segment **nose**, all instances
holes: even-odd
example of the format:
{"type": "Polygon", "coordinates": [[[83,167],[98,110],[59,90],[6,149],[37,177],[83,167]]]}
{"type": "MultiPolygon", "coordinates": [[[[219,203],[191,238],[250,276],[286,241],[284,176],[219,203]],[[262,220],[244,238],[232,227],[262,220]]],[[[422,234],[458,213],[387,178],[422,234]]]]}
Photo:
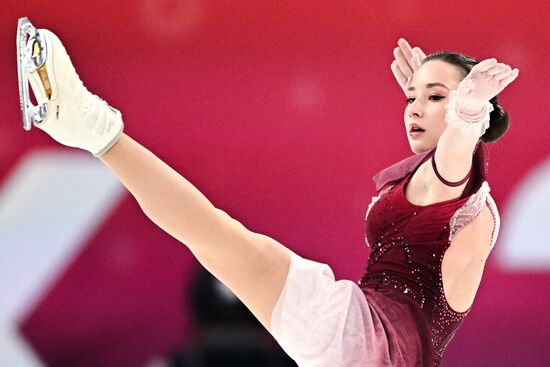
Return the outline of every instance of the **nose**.
{"type": "Polygon", "coordinates": [[[422,117],[423,113],[421,103],[418,102],[418,99],[415,99],[412,103],[408,105],[408,114],[411,118],[416,115],[418,117],[422,117]]]}

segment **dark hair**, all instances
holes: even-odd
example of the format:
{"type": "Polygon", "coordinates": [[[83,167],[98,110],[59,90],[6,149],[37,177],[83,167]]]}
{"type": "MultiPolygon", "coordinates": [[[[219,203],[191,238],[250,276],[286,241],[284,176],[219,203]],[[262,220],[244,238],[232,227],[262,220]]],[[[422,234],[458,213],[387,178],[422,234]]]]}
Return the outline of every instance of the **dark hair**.
{"type": "MultiPolygon", "coordinates": [[[[505,133],[508,128],[508,114],[498,102],[497,95],[490,100],[490,102],[494,109],[490,114],[490,126],[480,138],[480,140],[486,143],[492,142],[497,140],[505,133]]],[[[470,71],[479,61],[465,54],[443,51],[438,51],[427,56],[422,62],[423,64],[431,60],[440,60],[459,67],[459,69],[463,71],[462,75],[462,79],[466,77],[470,71]]]]}

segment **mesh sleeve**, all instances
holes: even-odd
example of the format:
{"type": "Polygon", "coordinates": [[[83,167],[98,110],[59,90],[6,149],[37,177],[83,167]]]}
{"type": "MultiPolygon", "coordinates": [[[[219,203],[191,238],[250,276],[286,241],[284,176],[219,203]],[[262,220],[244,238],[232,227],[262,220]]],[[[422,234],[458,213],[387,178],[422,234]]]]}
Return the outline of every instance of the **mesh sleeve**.
{"type": "Polygon", "coordinates": [[[451,241],[458,232],[464,227],[470,223],[479,215],[485,204],[488,204],[494,220],[495,224],[491,239],[490,250],[492,249],[497,239],[500,225],[500,217],[495,203],[490,194],[490,188],[487,182],[485,180],[480,189],[468,199],[464,205],[458,209],[450,220],[450,230],[449,241],[451,241]]]}

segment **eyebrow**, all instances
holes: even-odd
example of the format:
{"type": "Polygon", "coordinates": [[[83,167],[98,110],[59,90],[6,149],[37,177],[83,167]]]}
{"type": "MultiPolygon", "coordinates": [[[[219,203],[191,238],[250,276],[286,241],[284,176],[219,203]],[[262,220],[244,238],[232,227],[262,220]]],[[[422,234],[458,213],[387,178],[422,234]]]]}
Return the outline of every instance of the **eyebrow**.
{"type": "MultiPolygon", "coordinates": [[[[430,83],[426,84],[426,85],[427,88],[431,88],[436,86],[440,86],[445,88],[448,89],[450,89],[447,86],[441,83],[436,82],[434,83],[430,83]]],[[[415,89],[415,87],[412,87],[412,86],[408,88],[408,91],[414,91],[415,89]]]]}

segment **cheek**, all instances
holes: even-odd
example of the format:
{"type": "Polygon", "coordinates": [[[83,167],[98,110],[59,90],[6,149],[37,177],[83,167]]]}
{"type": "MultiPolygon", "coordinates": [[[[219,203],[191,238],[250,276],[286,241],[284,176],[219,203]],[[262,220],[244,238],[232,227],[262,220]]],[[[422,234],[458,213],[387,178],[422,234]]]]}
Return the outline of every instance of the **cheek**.
{"type": "Polygon", "coordinates": [[[444,107],[444,103],[439,104],[441,105],[433,106],[434,107],[431,111],[431,116],[434,122],[441,122],[445,123],[445,119],[446,111],[444,107]]]}
{"type": "Polygon", "coordinates": [[[439,119],[445,127],[448,124],[445,122],[446,110],[444,107],[445,104],[442,104],[439,113],[439,119]]]}
{"type": "Polygon", "coordinates": [[[409,109],[410,105],[406,105],[408,106],[404,109],[404,114],[403,114],[405,122],[406,121],[407,121],[410,115],[410,113],[409,109]]]}
{"type": "Polygon", "coordinates": [[[445,107],[443,107],[447,104],[445,103],[441,103],[440,108],[440,113],[443,118],[445,117],[446,111],[445,107]]]}

